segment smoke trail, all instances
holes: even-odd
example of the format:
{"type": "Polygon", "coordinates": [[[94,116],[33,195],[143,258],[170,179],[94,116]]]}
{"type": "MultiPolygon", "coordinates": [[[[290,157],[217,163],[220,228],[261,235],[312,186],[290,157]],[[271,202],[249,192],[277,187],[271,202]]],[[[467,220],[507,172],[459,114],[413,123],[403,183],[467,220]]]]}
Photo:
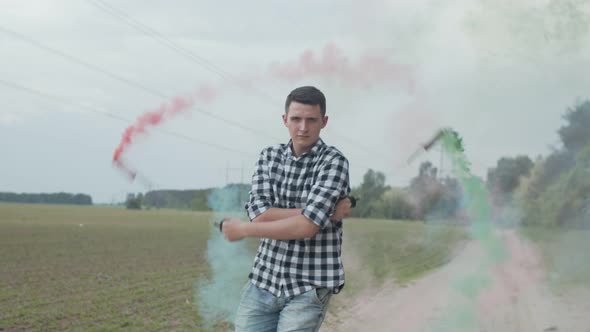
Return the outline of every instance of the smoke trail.
{"type": "Polygon", "coordinates": [[[348,57],[343,54],[342,50],[333,44],[327,44],[319,56],[310,50],[303,51],[298,60],[285,63],[275,63],[270,65],[269,70],[270,77],[288,82],[295,82],[313,76],[332,79],[343,85],[355,87],[371,88],[383,84],[391,84],[403,87],[408,93],[413,93],[415,86],[413,66],[393,63],[387,57],[377,54],[364,53],[356,63],[352,63],[348,57]]]}
{"type": "Polygon", "coordinates": [[[112,163],[132,181],[136,180],[150,189],[154,188],[152,182],[127,165],[124,156],[125,152],[131,147],[138,135],[147,135],[149,128],[158,126],[167,120],[192,107],[196,101],[208,103],[214,100],[220,92],[230,84],[237,84],[242,87],[252,87],[254,82],[266,79],[277,79],[282,81],[291,82],[314,76],[335,80],[343,85],[350,86],[372,87],[376,85],[388,83],[399,85],[412,95],[415,89],[415,74],[412,66],[393,63],[384,56],[378,54],[366,52],[355,64],[351,63],[348,57],[343,54],[342,50],[333,44],[327,44],[318,59],[311,50],[307,50],[302,53],[298,61],[282,64],[276,63],[269,66],[268,72],[261,75],[243,75],[230,82],[226,80],[216,83],[215,87],[211,85],[203,85],[191,95],[174,97],[169,104],[163,104],[158,108],[140,115],[134,123],[125,129],[120,142],[113,154],[112,163]]]}
{"type": "Polygon", "coordinates": [[[278,63],[271,64],[267,73],[260,75],[243,75],[234,79],[224,80],[213,85],[204,85],[188,96],[178,96],[173,98],[169,104],[162,104],[159,108],[145,113],[138,117],[135,123],[126,128],[119,144],[113,154],[113,165],[123,172],[132,180],[136,179],[137,172],[126,165],[123,157],[128,148],[132,145],[138,135],[147,135],[149,128],[158,126],[167,120],[192,107],[196,101],[208,103],[214,100],[218,94],[230,85],[236,84],[242,87],[252,87],[255,82],[267,79],[273,79],[291,83],[310,77],[319,77],[333,80],[347,86],[371,88],[383,84],[390,84],[400,87],[412,95],[415,88],[415,76],[414,69],[409,65],[392,63],[387,57],[378,54],[365,52],[356,63],[352,63],[339,47],[329,43],[318,57],[310,50],[306,50],[300,55],[299,60],[282,64],[278,63]]]}
{"type": "Polygon", "coordinates": [[[162,104],[157,110],[149,111],[139,116],[134,124],[130,126],[124,131],[122,139],[119,145],[115,150],[113,157],[113,161],[120,161],[120,157],[138,134],[145,134],[148,127],[160,125],[165,120],[192,106],[195,103],[193,98],[175,97],[172,101],[170,105],[162,104]]]}
{"type": "MultiPolygon", "coordinates": [[[[233,323],[235,314],[241,294],[240,290],[246,282],[252,259],[252,254],[248,249],[245,241],[227,242],[217,227],[211,227],[206,256],[210,269],[210,274],[208,278],[202,277],[197,280],[194,291],[194,301],[198,306],[200,315],[204,318],[206,327],[210,328],[216,325],[228,328],[228,322],[233,323]]],[[[220,220],[228,213],[235,211],[240,202],[236,202],[236,197],[241,197],[240,186],[227,187],[215,190],[208,196],[208,205],[214,211],[211,222],[220,220]]]]}
{"type": "Polygon", "coordinates": [[[202,86],[192,94],[187,96],[179,96],[175,97],[167,104],[163,104],[155,110],[149,111],[144,113],[138,117],[135,123],[126,128],[122,136],[122,138],[113,155],[113,164],[128,176],[130,180],[134,180],[137,176],[137,172],[126,165],[123,157],[127,149],[131,146],[138,135],[147,135],[149,127],[155,127],[174,117],[180,113],[185,111],[193,106],[197,100],[207,103],[213,100],[217,94],[215,89],[208,86],[202,86]]]}
{"type": "Polygon", "coordinates": [[[441,141],[443,148],[453,161],[455,175],[462,187],[464,194],[464,207],[471,222],[470,233],[480,246],[484,253],[483,257],[474,268],[471,274],[455,280],[453,285],[455,289],[463,298],[455,303],[451,314],[441,326],[437,327],[436,331],[473,331],[477,329],[478,308],[477,303],[483,293],[492,283],[491,275],[495,266],[507,258],[507,253],[491,222],[491,208],[487,190],[482,180],[471,174],[470,169],[470,164],[465,155],[461,138],[455,131],[446,130],[441,141]]]}

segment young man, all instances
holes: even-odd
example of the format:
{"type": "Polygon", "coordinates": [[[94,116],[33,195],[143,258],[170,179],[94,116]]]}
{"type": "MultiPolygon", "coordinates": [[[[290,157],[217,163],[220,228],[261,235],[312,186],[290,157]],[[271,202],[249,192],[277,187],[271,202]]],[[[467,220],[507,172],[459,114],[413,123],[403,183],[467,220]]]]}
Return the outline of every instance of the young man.
{"type": "Polygon", "coordinates": [[[291,140],[287,143],[266,148],[261,153],[253,176],[249,202],[246,207],[251,224],[228,218],[222,223],[222,230],[227,240],[234,241],[249,237],[261,238],[260,243],[248,281],[243,291],[235,322],[236,331],[317,331],[322,323],[331,295],[340,291],[344,284],[344,273],[341,258],[342,224],[341,220],[351,214],[351,200],[345,199],[350,192],[348,160],[336,148],[326,145],[320,138],[320,132],[327,124],[325,95],[315,87],[306,86],[295,89],[287,96],[283,121],[289,132],[291,140]]]}

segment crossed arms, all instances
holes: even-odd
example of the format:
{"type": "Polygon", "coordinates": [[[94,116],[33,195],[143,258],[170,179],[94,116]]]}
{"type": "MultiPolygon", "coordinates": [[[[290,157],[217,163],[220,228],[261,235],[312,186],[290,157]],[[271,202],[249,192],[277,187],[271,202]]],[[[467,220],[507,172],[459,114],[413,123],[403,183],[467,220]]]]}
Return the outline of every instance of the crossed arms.
{"type": "MultiPolygon", "coordinates": [[[[247,237],[266,238],[270,238],[278,240],[285,240],[309,238],[313,236],[319,231],[320,227],[303,214],[303,209],[291,208],[270,208],[252,220],[252,223],[245,223],[235,219],[229,218],[224,219],[223,228],[224,235],[228,240],[233,241],[239,240],[247,237]]],[[[349,216],[352,212],[351,201],[348,199],[341,199],[336,206],[335,212],[330,218],[330,222],[337,222],[349,216]]]]}
{"type": "Polygon", "coordinates": [[[326,227],[328,223],[341,220],[352,213],[352,202],[348,199],[339,199],[348,194],[349,189],[348,178],[348,161],[342,156],[335,157],[326,163],[321,169],[316,181],[313,185],[307,198],[306,208],[273,208],[275,194],[271,189],[268,162],[269,161],[264,150],[259,159],[252,181],[251,199],[248,208],[248,214],[253,223],[243,223],[236,219],[228,218],[224,220],[222,232],[229,241],[236,241],[246,237],[269,238],[280,240],[287,240],[309,238],[315,235],[321,228],[326,227]],[[333,215],[328,214],[333,210],[333,215]]]}

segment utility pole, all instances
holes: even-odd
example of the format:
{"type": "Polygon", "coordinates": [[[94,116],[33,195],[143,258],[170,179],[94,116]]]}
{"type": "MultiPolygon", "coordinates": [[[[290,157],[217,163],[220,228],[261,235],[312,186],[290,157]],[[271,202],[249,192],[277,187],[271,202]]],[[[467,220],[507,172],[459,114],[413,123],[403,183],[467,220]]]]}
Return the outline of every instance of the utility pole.
{"type": "Polygon", "coordinates": [[[225,185],[227,186],[229,183],[229,172],[230,168],[229,161],[227,161],[226,164],[226,168],[225,185]]]}
{"type": "Polygon", "coordinates": [[[442,179],[443,179],[444,173],[443,173],[444,155],[444,150],[442,146],[440,146],[440,155],[439,170],[439,174],[440,174],[439,178],[442,179]]]}
{"type": "MultiPolygon", "coordinates": [[[[244,179],[244,163],[242,160],[241,165],[241,175],[240,186],[244,184],[245,184],[244,179]]],[[[240,188],[240,202],[242,202],[242,203],[246,201],[247,197],[242,197],[242,191],[240,188]]]]}

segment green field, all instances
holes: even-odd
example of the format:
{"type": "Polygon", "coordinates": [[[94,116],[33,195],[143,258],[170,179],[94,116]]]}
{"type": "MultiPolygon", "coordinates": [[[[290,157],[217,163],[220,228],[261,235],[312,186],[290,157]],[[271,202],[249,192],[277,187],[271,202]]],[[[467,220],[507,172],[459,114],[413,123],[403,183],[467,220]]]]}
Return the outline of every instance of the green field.
{"type": "MultiPolygon", "coordinates": [[[[211,213],[169,210],[153,210],[135,211],[112,207],[92,207],[8,204],[0,204],[0,331],[27,331],[31,330],[56,331],[172,331],[203,330],[203,323],[193,299],[193,288],[197,279],[210,272],[205,255],[210,228],[211,213]]],[[[377,282],[392,278],[403,283],[445,263],[455,246],[465,236],[460,228],[447,226],[427,227],[423,223],[376,220],[352,220],[345,220],[345,255],[357,255],[361,265],[347,270],[347,286],[341,296],[344,298],[367,286],[360,273],[370,273],[377,282]]]]}
{"type": "Polygon", "coordinates": [[[550,285],[559,289],[571,289],[577,287],[587,287],[590,280],[590,259],[588,259],[588,253],[590,250],[590,230],[585,229],[569,229],[534,227],[524,227],[521,231],[540,249],[550,285]]]}

